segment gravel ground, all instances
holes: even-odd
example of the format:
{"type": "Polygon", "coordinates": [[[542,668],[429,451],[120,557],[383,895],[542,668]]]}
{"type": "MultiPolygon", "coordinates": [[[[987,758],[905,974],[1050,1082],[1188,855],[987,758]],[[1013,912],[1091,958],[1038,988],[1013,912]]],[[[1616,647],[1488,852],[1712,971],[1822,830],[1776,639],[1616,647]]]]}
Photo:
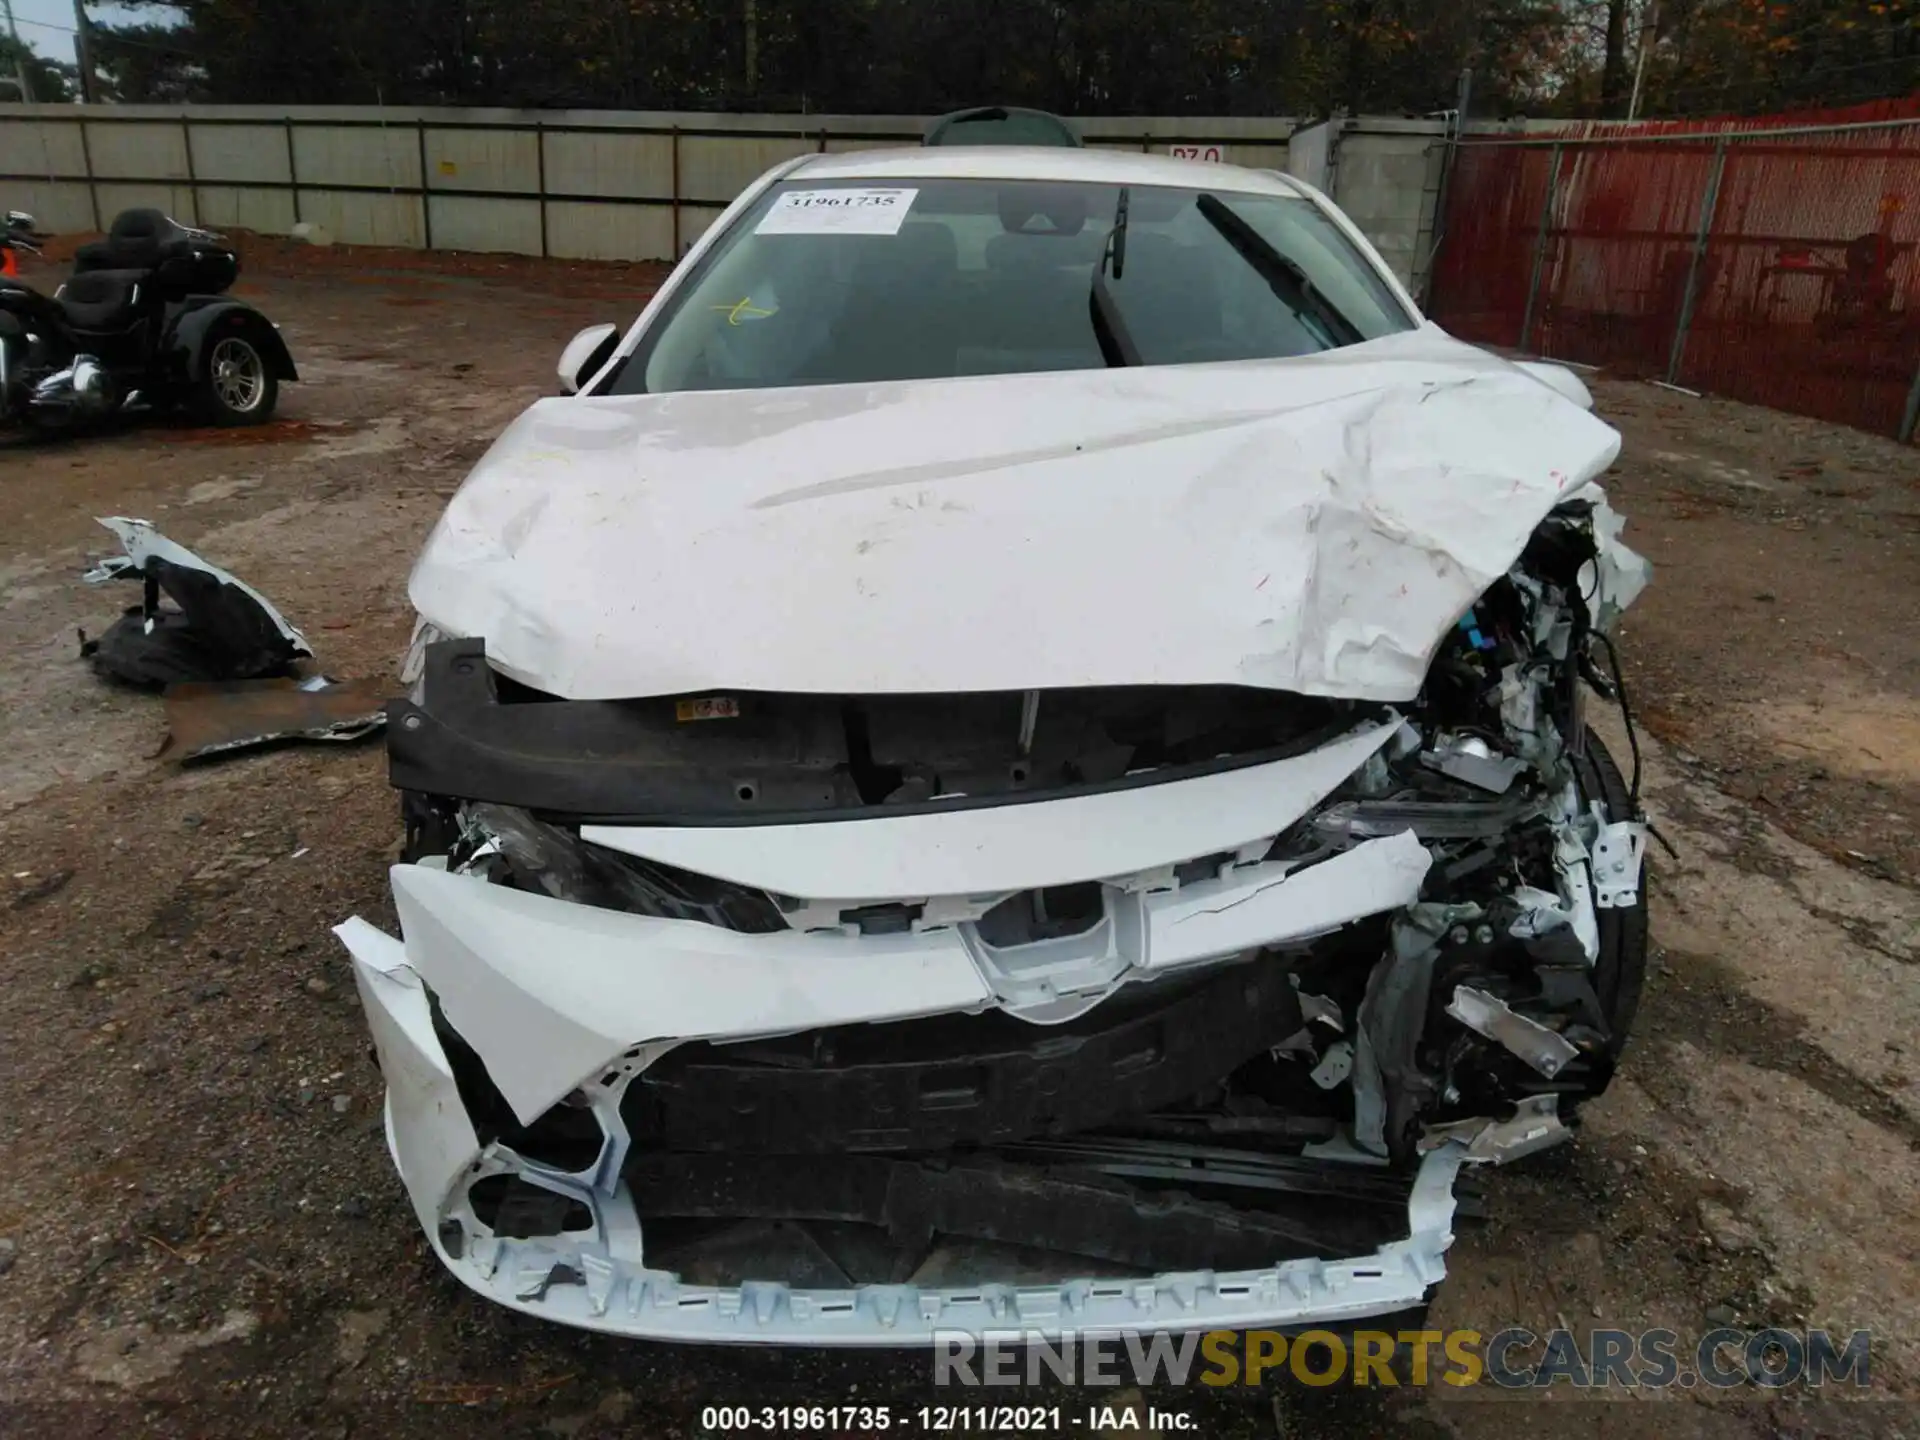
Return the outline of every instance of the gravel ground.
{"type": "MultiPolygon", "coordinates": [[[[282,325],[304,373],[269,428],[220,434],[160,424],[41,446],[0,445],[0,1107],[0,1427],[19,1434],[696,1435],[703,1404],[930,1400],[927,1366],[915,1357],[666,1348],[586,1337],[490,1308],[442,1273],[418,1234],[380,1140],[378,1077],[333,924],[351,913],[394,926],[384,875],[399,834],[378,745],[283,750],[184,771],[153,759],[166,730],[158,700],[105,687],[76,658],[76,631],[99,631],[132,595],[82,587],[78,572],[113,543],[90,516],[137,514],[257,585],[307,631],[331,674],[388,677],[409,630],[405,569],[445,499],[502,424],[550,385],[552,358],[580,324],[630,315],[658,274],[636,268],[309,250],[252,245],[241,288],[282,325]]],[[[1489,1177],[1486,1221],[1463,1229],[1430,1323],[1481,1329],[1668,1325],[1689,1339],[1720,1321],[1873,1329],[1873,1402],[1837,1406],[1792,1392],[1672,1393],[1656,1406],[1425,1388],[1152,1393],[1208,1435],[1913,1434],[1920,1419],[1920,1092],[1912,1065],[1920,1042],[1920,685],[1920,453],[1796,417],[1601,380],[1598,406],[1628,437],[1611,489],[1658,577],[1625,626],[1622,651],[1643,720],[1644,794],[1668,843],[1653,872],[1655,968],[1622,1076],[1571,1145],[1489,1177]]]]}

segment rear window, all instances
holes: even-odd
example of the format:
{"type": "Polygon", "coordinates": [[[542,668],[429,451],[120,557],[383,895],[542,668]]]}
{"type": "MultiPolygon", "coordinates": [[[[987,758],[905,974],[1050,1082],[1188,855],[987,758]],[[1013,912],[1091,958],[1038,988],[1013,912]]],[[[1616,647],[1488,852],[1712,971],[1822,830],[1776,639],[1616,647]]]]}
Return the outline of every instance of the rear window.
{"type": "Polygon", "coordinates": [[[924,143],[928,145],[1027,145],[1080,147],[1079,137],[1067,123],[1056,116],[1045,112],[994,107],[980,110],[959,112],[936,120],[929,128],[924,143]]]}
{"type": "Polygon", "coordinates": [[[1304,198],[1127,186],[1123,247],[1112,243],[1123,187],[1008,180],[912,180],[897,182],[786,183],[770,189],[709,253],[608,387],[613,394],[867,382],[1096,368],[1113,362],[1092,302],[1098,274],[1141,365],[1201,363],[1304,355],[1412,328],[1414,322],[1385,281],[1320,209],[1304,198]]]}

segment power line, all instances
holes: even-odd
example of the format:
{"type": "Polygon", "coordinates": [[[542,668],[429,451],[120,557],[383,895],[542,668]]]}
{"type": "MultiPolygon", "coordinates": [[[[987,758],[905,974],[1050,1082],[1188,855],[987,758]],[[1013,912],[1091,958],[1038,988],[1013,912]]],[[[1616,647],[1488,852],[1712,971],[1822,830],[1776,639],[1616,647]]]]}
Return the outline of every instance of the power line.
{"type": "Polygon", "coordinates": [[[1690,86],[1662,92],[1662,99],[1668,103],[1681,96],[1725,95],[1730,92],[1759,87],[1783,89],[1800,85],[1817,77],[1848,74],[1870,69],[1878,69],[1896,65],[1920,65],[1920,53],[1905,56],[1889,57],[1843,66],[1818,67],[1804,72],[1783,74],[1777,73],[1715,83],[1690,86]]]}
{"type": "MultiPolygon", "coordinates": [[[[90,28],[90,34],[95,42],[181,55],[193,58],[203,58],[202,53],[189,47],[127,37],[121,30],[96,24],[90,28]]],[[[74,35],[80,34],[78,27],[37,20],[21,19],[18,24],[74,35]]]]}

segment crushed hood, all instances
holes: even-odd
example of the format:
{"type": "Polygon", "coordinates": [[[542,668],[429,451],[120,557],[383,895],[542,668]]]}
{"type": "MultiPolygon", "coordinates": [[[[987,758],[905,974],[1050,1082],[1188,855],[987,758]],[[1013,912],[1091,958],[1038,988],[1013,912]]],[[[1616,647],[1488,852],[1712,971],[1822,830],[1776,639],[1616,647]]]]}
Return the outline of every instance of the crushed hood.
{"type": "Polygon", "coordinates": [[[1416,695],[1436,644],[1517,555],[1544,516],[1612,463],[1619,435],[1539,379],[1430,327],[1346,349],[1293,360],[786,389],[540,400],[506,430],[449,505],[412,574],[409,594],[422,616],[448,634],[481,637],[504,672],[566,699],[603,699],[724,689],[829,693],[935,692],[1149,684],[1232,684],[1389,702],[1416,695]]]}

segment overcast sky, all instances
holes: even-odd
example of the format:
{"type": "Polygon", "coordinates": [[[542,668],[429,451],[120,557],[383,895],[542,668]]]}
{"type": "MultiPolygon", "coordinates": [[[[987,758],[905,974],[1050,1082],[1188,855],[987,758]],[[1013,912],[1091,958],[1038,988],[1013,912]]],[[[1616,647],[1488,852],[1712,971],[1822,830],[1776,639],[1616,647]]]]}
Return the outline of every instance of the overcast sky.
{"type": "MultiPolygon", "coordinates": [[[[73,31],[75,23],[72,0],[12,0],[12,6],[21,39],[51,58],[68,63],[74,60],[73,31]]],[[[131,12],[122,7],[109,4],[89,4],[88,13],[96,23],[122,23],[130,20],[151,22],[159,20],[164,12],[155,11],[131,12]]]]}

